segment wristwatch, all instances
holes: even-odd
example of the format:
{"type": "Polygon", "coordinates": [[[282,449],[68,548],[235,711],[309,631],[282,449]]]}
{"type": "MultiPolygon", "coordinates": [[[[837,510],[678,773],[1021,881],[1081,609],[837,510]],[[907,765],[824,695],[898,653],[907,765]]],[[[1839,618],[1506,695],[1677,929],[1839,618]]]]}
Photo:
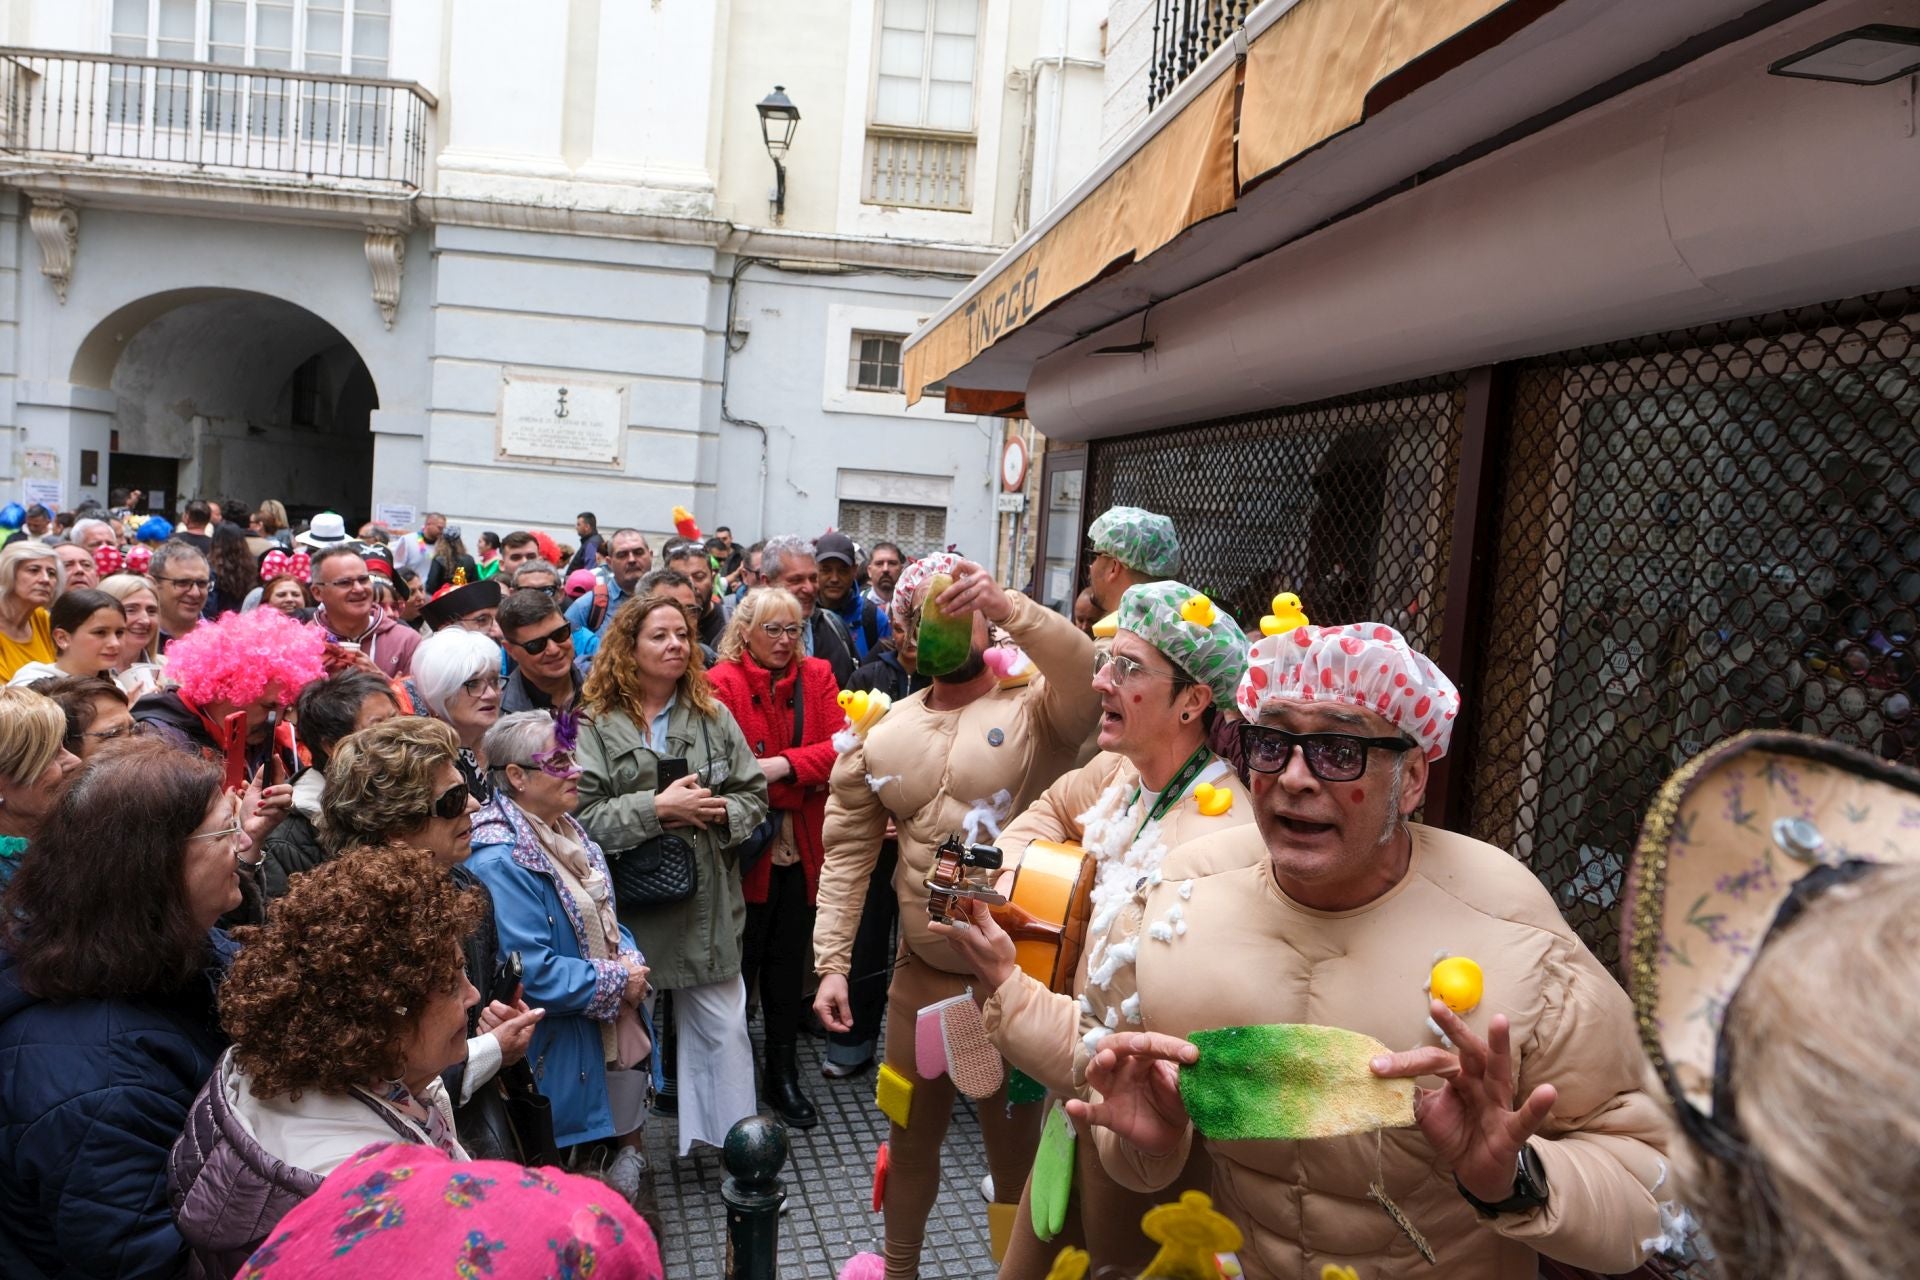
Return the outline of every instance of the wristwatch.
{"type": "Polygon", "coordinates": [[[1522,1146],[1518,1156],[1512,1194],[1498,1202],[1486,1202],[1475,1196],[1455,1179],[1457,1189],[1482,1217],[1491,1218],[1507,1214],[1525,1213],[1544,1206],[1548,1202],[1549,1190],[1544,1167],[1530,1143],[1522,1146]]]}

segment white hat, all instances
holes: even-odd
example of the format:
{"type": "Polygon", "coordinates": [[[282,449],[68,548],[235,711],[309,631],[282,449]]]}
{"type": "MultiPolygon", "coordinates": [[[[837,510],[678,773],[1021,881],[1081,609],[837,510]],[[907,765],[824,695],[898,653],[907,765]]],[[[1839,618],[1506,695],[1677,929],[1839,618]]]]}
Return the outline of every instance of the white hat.
{"type": "Polygon", "coordinates": [[[297,536],[295,541],[308,546],[319,547],[345,541],[348,537],[343,517],[335,512],[321,512],[312,518],[308,531],[297,536]]]}

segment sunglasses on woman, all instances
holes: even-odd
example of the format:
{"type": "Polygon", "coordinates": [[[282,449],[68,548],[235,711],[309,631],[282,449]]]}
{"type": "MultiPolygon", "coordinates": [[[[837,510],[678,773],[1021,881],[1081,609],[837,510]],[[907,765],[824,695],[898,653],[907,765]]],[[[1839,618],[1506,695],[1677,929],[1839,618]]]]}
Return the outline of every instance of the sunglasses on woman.
{"type": "Polygon", "coordinates": [[[456,819],[466,812],[471,793],[464,782],[450,788],[434,801],[432,811],[435,817],[448,821],[456,819]]]}
{"type": "Polygon", "coordinates": [[[1295,747],[1299,746],[1311,775],[1323,782],[1348,782],[1360,778],[1366,770],[1368,751],[1377,750],[1398,754],[1415,746],[1411,741],[1400,737],[1370,737],[1336,733],[1298,734],[1262,725],[1242,723],[1238,729],[1246,766],[1255,772],[1273,774],[1284,773],[1295,747]]]}

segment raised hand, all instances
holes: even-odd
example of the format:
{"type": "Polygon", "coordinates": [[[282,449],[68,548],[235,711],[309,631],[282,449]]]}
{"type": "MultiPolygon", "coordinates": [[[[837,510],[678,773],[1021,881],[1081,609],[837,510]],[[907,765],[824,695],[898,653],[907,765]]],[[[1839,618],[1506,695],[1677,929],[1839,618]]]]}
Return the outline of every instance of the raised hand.
{"type": "Polygon", "coordinates": [[[1558,1095],[1553,1085],[1538,1085],[1517,1107],[1514,1101],[1509,1022],[1502,1014],[1493,1016],[1484,1041],[1441,1001],[1432,1001],[1432,1016],[1458,1050],[1457,1054],[1437,1046],[1426,1046],[1374,1059],[1373,1074],[1385,1078],[1441,1077],[1445,1083],[1437,1090],[1416,1090],[1415,1119],[1425,1137],[1466,1190],[1482,1201],[1494,1203],[1511,1197],[1520,1150],[1546,1119],[1558,1095]]]}
{"type": "Polygon", "coordinates": [[[950,615],[979,611],[992,622],[1004,623],[1012,616],[1013,603],[1006,590],[995,581],[990,573],[977,563],[962,560],[952,570],[953,584],[937,598],[940,609],[950,615]]]}
{"type": "Polygon", "coordinates": [[[1067,1113],[1076,1123],[1100,1125],[1149,1155],[1163,1157],[1176,1149],[1190,1122],[1178,1089],[1178,1066],[1198,1061],[1198,1049],[1190,1041],[1156,1032],[1119,1032],[1106,1036],[1088,1063],[1087,1082],[1102,1098],[1096,1103],[1069,1098],[1065,1103],[1067,1113]]]}

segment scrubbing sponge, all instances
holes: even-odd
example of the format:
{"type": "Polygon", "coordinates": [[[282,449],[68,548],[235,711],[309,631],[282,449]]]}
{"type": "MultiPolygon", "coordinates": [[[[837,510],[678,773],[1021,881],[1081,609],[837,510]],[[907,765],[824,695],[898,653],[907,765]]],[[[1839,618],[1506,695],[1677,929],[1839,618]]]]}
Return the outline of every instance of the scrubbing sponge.
{"type": "Polygon", "coordinates": [[[999,1090],[1005,1079],[1003,1060],[988,1038],[979,1007],[970,992],[939,1003],[940,1017],[946,1049],[947,1071],[961,1092],[976,1100],[988,1097],[999,1090]]]}
{"type": "Polygon", "coordinates": [[[1075,1133],[1072,1123],[1058,1102],[1048,1110],[1029,1180],[1030,1211],[1034,1233],[1041,1241],[1052,1241],[1064,1226],[1075,1168],[1075,1133]]]}
{"type": "Polygon", "coordinates": [[[1380,1079],[1371,1073],[1370,1060],[1389,1051],[1372,1037],[1339,1028],[1298,1024],[1222,1028],[1197,1032],[1188,1037],[1200,1050],[1198,1062],[1181,1068],[1178,1089],[1197,1131],[1215,1140],[1270,1139],[1294,1140],[1365,1132],[1413,1124],[1413,1081],[1380,1079]]]}

